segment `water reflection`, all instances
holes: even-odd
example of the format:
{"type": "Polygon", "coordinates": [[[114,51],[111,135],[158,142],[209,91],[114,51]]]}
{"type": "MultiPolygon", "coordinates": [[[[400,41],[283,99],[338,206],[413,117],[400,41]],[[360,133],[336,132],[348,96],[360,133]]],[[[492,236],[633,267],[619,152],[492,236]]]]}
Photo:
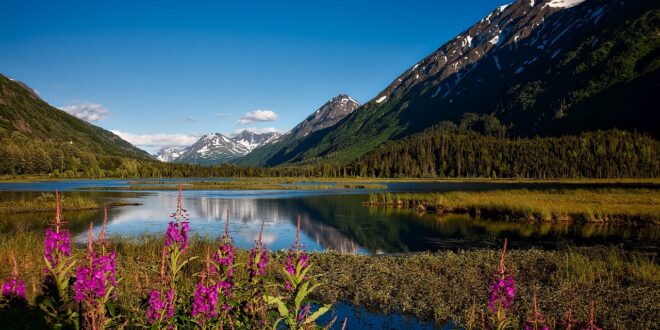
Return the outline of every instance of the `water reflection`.
{"type": "MultiPolygon", "coordinates": [[[[421,214],[414,210],[366,207],[362,205],[367,195],[314,191],[185,191],[184,205],[190,216],[191,232],[214,239],[224,233],[226,209],[230,209],[230,232],[241,249],[251,247],[258,235],[261,223],[265,223],[264,240],[269,249],[287,249],[295,241],[295,219],[299,213],[301,217],[302,241],[308,250],[333,250],[356,253],[390,253],[497,246],[501,238],[508,237],[513,246],[553,248],[569,243],[577,245],[620,244],[626,248],[657,251],[660,234],[659,227],[633,227],[592,224],[576,225],[546,223],[540,224],[495,221],[475,218],[463,215],[438,216],[434,214],[421,214]]],[[[103,201],[120,201],[143,203],[139,206],[129,206],[110,209],[108,231],[110,235],[134,236],[144,234],[162,235],[176,206],[177,191],[134,192],[70,191],[65,196],[79,195],[103,201]]],[[[42,230],[53,217],[50,213],[4,214],[0,219],[0,232],[5,234],[21,230],[42,230]]],[[[87,237],[84,232],[91,221],[98,232],[102,219],[102,210],[64,213],[77,240],[82,241],[87,237]]],[[[40,192],[0,192],[1,198],[28,199],[38,196],[40,192]]]]}

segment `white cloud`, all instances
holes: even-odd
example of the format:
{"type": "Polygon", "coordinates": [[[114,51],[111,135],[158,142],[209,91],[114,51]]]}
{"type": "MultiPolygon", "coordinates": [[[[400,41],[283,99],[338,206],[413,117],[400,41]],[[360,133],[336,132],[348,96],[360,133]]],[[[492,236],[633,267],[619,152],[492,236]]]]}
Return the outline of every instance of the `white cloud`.
{"type": "Polygon", "coordinates": [[[93,103],[82,103],[61,107],[58,108],[80,119],[90,122],[95,122],[104,118],[108,116],[110,112],[107,108],[99,104],[93,103]]]}
{"type": "Polygon", "coordinates": [[[134,134],[111,129],[111,132],[134,145],[145,148],[152,149],[166,146],[185,147],[189,146],[195,143],[200,137],[196,135],[180,134],[167,134],[163,133],[149,134],[134,134]]]}
{"type": "Polygon", "coordinates": [[[256,122],[264,122],[273,121],[277,120],[277,114],[270,110],[257,110],[248,112],[238,119],[238,123],[243,125],[250,124],[256,122]]]}
{"type": "Polygon", "coordinates": [[[260,134],[274,132],[282,133],[284,131],[273,127],[266,127],[262,128],[250,127],[248,128],[243,128],[237,129],[231,133],[232,136],[236,135],[246,130],[255,133],[260,134]]]}

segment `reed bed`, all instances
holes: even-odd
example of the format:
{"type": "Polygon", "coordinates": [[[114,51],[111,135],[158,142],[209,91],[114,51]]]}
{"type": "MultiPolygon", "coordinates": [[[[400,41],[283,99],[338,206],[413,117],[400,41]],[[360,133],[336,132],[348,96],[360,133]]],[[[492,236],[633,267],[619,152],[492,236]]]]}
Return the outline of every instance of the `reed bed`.
{"type": "MultiPolygon", "coordinates": [[[[328,252],[311,254],[312,276],[320,275],[315,298],[323,302],[332,303],[341,301],[386,313],[396,312],[414,316],[441,325],[451,320],[458,324],[466,324],[471,309],[483,310],[488,302],[488,286],[499,259],[499,250],[472,250],[455,252],[448,251],[390,256],[365,256],[328,252]]],[[[567,249],[559,251],[517,250],[509,251],[507,264],[517,283],[516,298],[511,317],[522,324],[532,310],[532,296],[535,289],[539,302],[539,307],[551,328],[559,328],[570,303],[574,300],[574,315],[583,320],[588,319],[590,301],[596,301],[596,322],[606,329],[656,329],[660,327],[660,304],[660,267],[654,255],[627,252],[615,247],[567,249]]],[[[111,246],[117,253],[117,272],[122,278],[116,290],[116,309],[130,320],[144,319],[145,301],[150,285],[159,276],[163,239],[159,236],[144,236],[136,238],[111,237],[111,246]]],[[[44,277],[42,249],[43,235],[29,232],[22,232],[14,235],[0,237],[0,259],[5,265],[9,257],[9,251],[13,251],[20,262],[18,271],[27,280],[28,300],[33,300],[44,277]]],[[[192,292],[197,279],[194,275],[204,268],[203,259],[207,246],[217,247],[216,239],[195,236],[190,239],[188,255],[200,257],[183,268],[181,292],[192,292]]],[[[282,281],[281,269],[285,266],[287,255],[284,251],[271,254],[265,279],[274,282],[282,281]]],[[[247,250],[237,250],[236,262],[243,265],[248,261],[247,250]]],[[[72,256],[82,258],[85,252],[84,244],[73,247],[72,256]]],[[[1,267],[0,278],[11,275],[9,267],[1,267]]]]}
{"type": "Polygon", "coordinates": [[[500,220],[590,222],[641,224],[660,224],[660,192],[656,189],[636,188],[622,189],[618,188],[612,189],[604,188],[602,189],[569,189],[535,190],[519,189],[476,192],[418,193],[382,193],[370,195],[367,205],[415,208],[424,211],[443,213],[467,213],[500,220]]]}
{"type": "MultiPolygon", "coordinates": [[[[54,212],[56,208],[56,203],[54,195],[50,193],[42,193],[39,197],[29,200],[4,200],[0,201],[0,213],[17,213],[40,212],[54,212]]],[[[67,196],[61,200],[63,210],[67,211],[78,210],[88,210],[99,209],[103,207],[114,207],[132,205],[139,205],[139,203],[130,203],[122,202],[102,203],[93,199],[77,196],[67,196]]]]}

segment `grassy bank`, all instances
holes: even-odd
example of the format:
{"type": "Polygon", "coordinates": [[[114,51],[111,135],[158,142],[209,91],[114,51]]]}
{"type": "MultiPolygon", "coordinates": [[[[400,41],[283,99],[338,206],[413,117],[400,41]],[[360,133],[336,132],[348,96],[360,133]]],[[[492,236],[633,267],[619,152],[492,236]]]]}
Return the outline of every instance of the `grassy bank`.
{"type": "MultiPolygon", "coordinates": [[[[6,200],[0,201],[0,213],[17,213],[40,212],[54,212],[56,208],[54,195],[49,193],[43,193],[42,195],[34,199],[28,200],[6,200]]],[[[95,200],[77,196],[63,196],[61,200],[63,211],[84,210],[90,210],[99,209],[105,206],[110,208],[114,207],[132,205],[141,205],[138,203],[112,202],[113,203],[101,203],[95,200]]]]}
{"type": "MultiPolygon", "coordinates": [[[[405,313],[442,324],[451,319],[460,323],[466,322],[471,309],[483,310],[488,303],[488,287],[499,259],[499,250],[477,250],[461,252],[443,252],[396,256],[363,256],[332,253],[312,253],[313,275],[320,275],[321,284],[315,297],[324,302],[342,301],[380,311],[405,313]]],[[[592,248],[557,251],[515,250],[508,254],[507,263],[516,279],[516,297],[513,313],[515,319],[522,323],[532,311],[531,293],[536,289],[541,310],[547,317],[549,325],[558,324],[564,317],[570,302],[575,297],[575,316],[583,320],[588,318],[589,302],[596,301],[596,323],[608,329],[659,328],[660,320],[656,317],[660,312],[660,267],[654,257],[640,254],[627,254],[615,248],[592,248]]],[[[117,253],[118,274],[123,278],[117,291],[117,309],[132,319],[144,318],[143,300],[159,271],[163,240],[149,236],[136,239],[113,238],[113,246],[117,253]]],[[[20,261],[19,271],[28,281],[28,299],[34,299],[38,285],[43,279],[42,235],[30,233],[21,233],[14,236],[0,236],[0,259],[4,264],[8,259],[8,251],[13,250],[20,261]]],[[[286,260],[284,252],[271,255],[266,276],[276,282],[282,281],[281,272],[286,260]]],[[[202,258],[185,266],[183,292],[191,292],[197,279],[194,275],[204,267],[202,258]]],[[[193,237],[187,255],[201,256],[205,254],[207,244],[216,243],[193,237]]],[[[237,263],[247,262],[247,251],[238,251],[237,263]]],[[[84,246],[74,248],[73,254],[81,258],[84,253],[84,246]]],[[[9,267],[1,267],[0,277],[9,276],[9,267]]]]}
{"type": "MultiPolygon", "coordinates": [[[[184,182],[183,187],[184,190],[320,190],[343,189],[386,189],[387,185],[372,183],[348,183],[336,182],[332,184],[305,184],[305,182],[286,180],[275,180],[271,181],[265,180],[244,180],[221,181],[192,181],[184,182]]],[[[178,183],[165,181],[130,181],[128,187],[119,187],[107,188],[110,190],[178,190],[178,183]]]]}
{"type": "Polygon", "coordinates": [[[541,221],[569,221],[644,224],[660,224],[660,191],[653,189],[584,189],[538,190],[518,189],[478,192],[418,193],[383,193],[370,195],[367,205],[417,208],[422,211],[445,213],[468,213],[485,217],[506,220],[541,221]]]}

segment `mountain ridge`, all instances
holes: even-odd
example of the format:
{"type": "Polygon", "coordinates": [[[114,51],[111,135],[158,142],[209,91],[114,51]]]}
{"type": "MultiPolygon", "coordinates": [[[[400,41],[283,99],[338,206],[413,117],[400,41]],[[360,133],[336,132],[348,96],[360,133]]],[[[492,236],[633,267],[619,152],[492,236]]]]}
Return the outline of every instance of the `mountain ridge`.
{"type": "Polygon", "coordinates": [[[251,152],[235,161],[238,165],[261,166],[269,166],[274,164],[280,157],[286,157],[290,154],[295,154],[300,148],[309,148],[305,143],[301,143],[311,137],[320,136],[324,135],[326,131],[333,127],[343,120],[361,106],[357,101],[348,95],[344,94],[339,94],[326,102],[288,132],[283,134],[278,140],[273,143],[257,148],[251,152]]]}
{"type": "Polygon", "coordinates": [[[81,150],[97,153],[103,153],[110,156],[122,156],[146,159],[152,159],[151,155],[129,143],[113,133],[67,113],[52,106],[43,100],[26,84],[0,74],[0,136],[15,133],[23,135],[27,138],[37,139],[58,145],[72,145],[81,150]]]}
{"type": "Polygon", "coordinates": [[[172,158],[168,161],[180,163],[187,163],[205,165],[211,165],[229,162],[247,154],[257,147],[270,143],[278,138],[281,134],[277,132],[256,133],[248,130],[244,130],[230,138],[220,133],[212,133],[204,135],[192,145],[179,151],[178,156],[172,158]]]}
{"type": "Polygon", "coordinates": [[[641,1],[599,1],[555,0],[537,1],[523,0],[496,9],[472,26],[409,68],[372,99],[324,133],[304,137],[297,144],[307,146],[284,155],[272,155],[261,163],[270,166],[319,160],[341,163],[357,158],[385,141],[401,138],[428,128],[444,120],[458,122],[465,113],[493,114],[506,125],[511,136],[557,135],[578,133],[591,130],[617,128],[657,133],[652,124],[659,116],[650,109],[652,104],[657,104],[657,93],[647,93],[658,89],[658,11],[657,6],[641,1]],[[630,90],[636,85],[639,89],[624,99],[613,97],[621,89],[630,90]],[[622,107],[625,99],[636,99],[634,108],[622,107]],[[602,108],[588,106],[594,102],[602,108]]]}

